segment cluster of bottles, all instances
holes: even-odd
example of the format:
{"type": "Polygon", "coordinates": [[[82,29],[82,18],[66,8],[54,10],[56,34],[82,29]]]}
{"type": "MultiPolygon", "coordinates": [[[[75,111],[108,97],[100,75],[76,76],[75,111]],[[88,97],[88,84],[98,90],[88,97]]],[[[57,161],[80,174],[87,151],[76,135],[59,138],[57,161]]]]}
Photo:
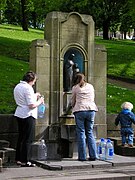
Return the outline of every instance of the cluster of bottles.
{"type": "Polygon", "coordinates": [[[103,138],[101,138],[99,143],[97,147],[97,152],[99,159],[104,160],[112,160],[114,156],[114,148],[112,143],[110,139],[107,139],[107,140],[103,138]]]}

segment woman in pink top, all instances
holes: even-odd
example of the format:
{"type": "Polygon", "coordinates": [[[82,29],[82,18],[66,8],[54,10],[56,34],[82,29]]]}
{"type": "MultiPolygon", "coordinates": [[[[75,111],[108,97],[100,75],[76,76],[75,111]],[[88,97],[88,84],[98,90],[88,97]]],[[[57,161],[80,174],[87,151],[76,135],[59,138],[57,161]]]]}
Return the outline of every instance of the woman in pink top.
{"type": "Polygon", "coordinates": [[[76,76],[75,80],[75,84],[72,88],[72,102],[71,100],[72,106],[72,110],[75,117],[76,125],[77,138],[78,146],[78,160],[83,161],[85,161],[87,157],[86,156],[86,139],[88,144],[89,160],[93,161],[96,160],[97,155],[96,154],[96,142],[93,133],[93,129],[95,116],[95,112],[98,111],[97,107],[94,101],[95,94],[94,93],[94,87],[90,84],[86,82],[85,83],[84,76],[82,73],[78,73],[76,76]]]}

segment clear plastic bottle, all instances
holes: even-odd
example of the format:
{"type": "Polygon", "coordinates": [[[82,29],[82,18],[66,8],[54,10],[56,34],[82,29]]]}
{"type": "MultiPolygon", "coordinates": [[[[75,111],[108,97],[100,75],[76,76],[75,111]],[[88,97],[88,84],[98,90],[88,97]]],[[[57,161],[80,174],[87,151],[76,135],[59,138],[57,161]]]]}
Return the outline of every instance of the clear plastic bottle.
{"type": "Polygon", "coordinates": [[[38,156],[38,160],[43,161],[47,160],[47,147],[44,140],[42,139],[39,146],[38,156]]]}
{"type": "Polygon", "coordinates": [[[112,160],[114,156],[114,148],[112,143],[110,139],[108,139],[106,145],[106,160],[112,160]]]}
{"type": "Polygon", "coordinates": [[[42,119],[43,117],[44,119],[45,113],[45,104],[43,103],[39,105],[38,108],[38,118],[42,119]]]}
{"type": "Polygon", "coordinates": [[[99,159],[104,160],[105,160],[106,152],[106,143],[104,138],[102,138],[101,137],[100,142],[98,146],[98,153],[99,159]]]}
{"type": "Polygon", "coordinates": [[[97,156],[99,160],[100,158],[100,150],[101,152],[100,142],[97,142],[97,156]]]}

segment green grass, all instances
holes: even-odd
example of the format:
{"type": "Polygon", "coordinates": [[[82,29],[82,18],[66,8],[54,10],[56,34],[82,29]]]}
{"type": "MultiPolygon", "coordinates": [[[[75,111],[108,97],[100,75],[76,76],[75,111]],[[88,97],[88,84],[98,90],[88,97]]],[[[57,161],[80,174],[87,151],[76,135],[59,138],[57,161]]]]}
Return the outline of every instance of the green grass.
{"type": "Polygon", "coordinates": [[[42,30],[37,30],[29,29],[29,31],[22,31],[22,28],[17,26],[5,25],[0,25],[0,53],[1,55],[13,58],[20,60],[27,61],[29,61],[29,52],[31,41],[37,39],[43,39],[44,37],[44,31],[42,30]]]}
{"type": "Polygon", "coordinates": [[[126,88],[119,87],[112,84],[108,83],[107,88],[107,113],[119,113],[121,110],[121,105],[123,102],[128,101],[135,105],[135,91],[131,90],[130,90],[126,88]]]}
{"type": "Polygon", "coordinates": [[[28,64],[29,58],[29,51],[30,45],[32,40],[39,39],[43,39],[44,37],[44,31],[40,30],[36,30],[30,29],[29,32],[22,31],[21,27],[10,25],[0,25],[0,80],[1,78],[0,85],[0,90],[1,94],[0,99],[0,114],[7,114],[14,113],[15,108],[16,106],[13,97],[13,90],[16,84],[21,80],[24,73],[28,71],[29,69],[29,62],[28,64]]]}
{"type": "Polygon", "coordinates": [[[105,45],[105,46],[107,50],[108,61],[107,62],[107,74],[110,75],[135,79],[135,45],[135,41],[129,40],[116,40],[118,41],[110,40],[104,40],[100,38],[96,38],[96,42],[97,44],[101,44],[105,45]]]}
{"type": "Polygon", "coordinates": [[[13,113],[15,109],[16,106],[13,97],[13,90],[15,86],[22,78],[24,74],[24,73],[28,71],[29,66],[28,62],[19,61],[15,59],[9,58],[4,56],[0,56],[0,69],[1,67],[0,74],[0,94],[1,92],[0,101],[0,113],[3,114],[13,113]]]}
{"type": "MultiPolygon", "coordinates": [[[[126,78],[135,79],[135,41],[127,40],[118,40],[116,41],[112,40],[106,41],[108,40],[104,40],[98,37],[96,37],[96,43],[105,45],[105,46],[107,50],[107,74],[113,76],[126,78]]],[[[121,104],[125,101],[129,101],[135,105],[135,91],[126,89],[126,88],[119,87],[112,84],[108,84],[107,87],[107,113],[117,113],[121,111],[121,104]]]]}
{"type": "MultiPolygon", "coordinates": [[[[30,29],[29,32],[22,31],[21,27],[10,25],[0,25],[0,79],[1,77],[0,86],[0,90],[1,94],[0,99],[0,114],[9,114],[14,112],[16,106],[13,97],[13,90],[16,84],[21,80],[24,73],[29,70],[29,51],[30,45],[32,40],[39,39],[44,39],[44,30],[36,30],[30,29]]],[[[103,40],[96,36],[96,43],[105,45],[107,52],[108,56],[107,61],[107,74],[111,75],[129,78],[135,79],[135,41],[124,40],[112,41],[103,40]]],[[[107,84],[107,113],[117,113],[121,110],[120,105],[125,101],[131,101],[135,106],[135,92],[127,89],[115,86],[111,84],[107,84]]]]}

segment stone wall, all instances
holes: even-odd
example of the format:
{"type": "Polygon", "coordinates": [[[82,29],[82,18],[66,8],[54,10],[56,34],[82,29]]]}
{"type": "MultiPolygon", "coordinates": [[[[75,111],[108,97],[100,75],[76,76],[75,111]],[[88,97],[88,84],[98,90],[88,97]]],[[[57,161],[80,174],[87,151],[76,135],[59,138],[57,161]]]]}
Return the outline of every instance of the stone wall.
{"type": "MultiPolygon", "coordinates": [[[[16,146],[17,139],[18,137],[18,133],[17,122],[14,116],[12,115],[0,115],[0,125],[1,123],[0,130],[0,140],[4,140],[9,141],[10,145],[11,148],[15,148],[16,146]]],[[[115,114],[108,114],[107,117],[107,137],[119,137],[120,135],[120,130],[119,125],[117,128],[114,123],[116,116],[115,114]]]]}
{"type": "Polygon", "coordinates": [[[9,142],[9,146],[12,148],[15,148],[18,136],[18,131],[17,122],[14,116],[12,115],[0,115],[0,140],[5,140],[9,142]]]}
{"type": "Polygon", "coordinates": [[[117,115],[115,114],[108,114],[107,117],[107,136],[110,137],[119,137],[120,135],[120,127],[115,125],[115,119],[117,115]]]}

